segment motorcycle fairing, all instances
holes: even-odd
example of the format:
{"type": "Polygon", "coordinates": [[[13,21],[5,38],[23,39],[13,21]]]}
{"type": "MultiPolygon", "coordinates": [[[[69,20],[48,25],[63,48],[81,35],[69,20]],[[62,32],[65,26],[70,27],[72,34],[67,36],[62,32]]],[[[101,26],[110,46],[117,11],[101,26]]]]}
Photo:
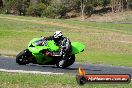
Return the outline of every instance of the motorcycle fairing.
{"type": "Polygon", "coordinates": [[[84,51],[85,46],[81,43],[77,42],[73,42],[71,43],[72,49],[71,55],[72,54],[76,54],[80,52],[84,51]]]}

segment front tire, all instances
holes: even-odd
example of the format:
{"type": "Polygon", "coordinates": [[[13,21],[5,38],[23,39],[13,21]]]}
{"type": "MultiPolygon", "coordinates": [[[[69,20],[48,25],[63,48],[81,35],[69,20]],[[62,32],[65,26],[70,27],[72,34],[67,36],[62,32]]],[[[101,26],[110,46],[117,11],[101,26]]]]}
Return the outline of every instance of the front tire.
{"type": "Polygon", "coordinates": [[[28,59],[31,57],[31,54],[27,48],[26,50],[24,50],[17,55],[16,58],[16,63],[18,63],[20,65],[25,65],[29,63],[28,59]]]}

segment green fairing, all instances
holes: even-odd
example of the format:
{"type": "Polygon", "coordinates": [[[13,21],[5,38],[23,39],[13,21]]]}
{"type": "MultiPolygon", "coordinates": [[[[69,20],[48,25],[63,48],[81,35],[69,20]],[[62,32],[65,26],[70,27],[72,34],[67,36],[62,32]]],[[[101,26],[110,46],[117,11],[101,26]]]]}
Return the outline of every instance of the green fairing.
{"type": "MultiPolygon", "coordinates": [[[[35,53],[38,54],[40,53],[38,52],[44,49],[47,49],[51,51],[55,51],[59,50],[59,49],[58,45],[57,47],[54,41],[53,40],[49,40],[47,44],[47,46],[36,46],[34,42],[41,39],[42,38],[36,38],[32,39],[29,43],[28,46],[29,51],[30,51],[35,54],[35,53]],[[29,47],[31,44],[34,46],[36,47],[29,47]]],[[[70,54],[76,54],[84,50],[85,47],[84,44],[77,42],[73,42],[71,43],[72,47],[72,53],[70,54]]]]}
{"type": "Polygon", "coordinates": [[[31,47],[27,48],[30,49],[28,50],[35,54],[39,54],[39,50],[40,51],[44,49],[47,49],[47,46],[38,46],[34,47],[31,47]]]}
{"type": "Polygon", "coordinates": [[[45,61],[41,63],[44,64],[51,61],[53,59],[50,57],[45,56],[45,61]]]}
{"type": "Polygon", "coordinates": [[[35,46],[33,42],[34,42],[40,39],[41,38],[34,38],[29,42],[28,47],[32,44],[35,46]]]}
{"type": "Polygon", "coordinates": [[[56,43],[52,40],[48,41],[48,49],[51,51],[55,51],[59,50],[59,47],[54,44],[56,43]]]}
{"type": "Polygon", "coordinates": [[[36,55],[38,54],[33,54],[34,57],[36,57],[37,63],[41,63],[39,64],[43,63],[42,57],[43,59],[44,57],[44,55],[40,54],[36,55]]]}
{"type": "MultiPolygon", "coordinates": [[[[51,61],[53,58],[52,58],[40,53],[40,51],[46,49],[44,50],[48,50],[52,52],[57,51],[59,50],[59,46],[56,46],[55,42],[53,41],[55,40],[48,40],[46,44],[48,45],[39,46],[41,45],[37,45],[34,43],[40,40],[40,42],[42,38],[35,38],[31,40],[28,45],[28,49],[31,53],[32,51],[32,54],[36,59],[38,63],[43,64],[44,64],[51,61]],[[33,47],[31,47],[32,44],[33,47]],[[43,60],[44,57],[45,60],[43,60]]],[[[77,42],[73,42],[71,43],[72,47],[72,50],[71,55],[76,54],[83,51],[85,47],[82,43],[77,42]]]]}
{"type": "Polygon", "coordinates": [[[33,55],[36,59],[38,63],[43,64],[44,64],[51,61],[52,59],[52,58],[40,53],[40,51],[46,49],[44,50],[48,50],[52,52],[55,51],[59,50],[59,47],[54,44],[56,43],[52,40],[47,41],[47,46],[39,46],[35,45],[35,42],[41,39],[42,38],[35,38],[33,39],[29,42],[28,47],[29,51],[32,52],[33,55]],[[30,47],[30,45],[33,45],[35,47],[30,47]],[[43,62],[42,58],[46,58],[45,59],[43,62]]]}
{"type": "Polygon", "coordinates": [[[31,53],[37,53],[35,54],[40,53],[38,52],[44,49],[47,49],[51,51],[56,51],[60,48],[57,46],[56,46],[54,41],[52,40],[47,41],[47,46],[36,46],[34,42],[41,39],[42,38],[35,38],[33,39],[29,42],[28,47],[29,51],[33,52],[31,53]],[[30,47],[31,44],[34,46],[36,47],[30,47]]]}
{"type": "Polygon", "coordinates": [[[44,64],[51,61],[53,59],[45,55],[39,54],[38,55],[34,54],[32,54],[36,57],[37,63],[44,64]],[[44,62],[43,59],[41,58],[45,58],[44,62]]]}
{"type": "Polygon", "coordinates": [[[85,47],[82,43],[77,42],[73,42],[71,43],[72,47],[72,53],[70,54],[76,54],[83,51],[85,47]]]}

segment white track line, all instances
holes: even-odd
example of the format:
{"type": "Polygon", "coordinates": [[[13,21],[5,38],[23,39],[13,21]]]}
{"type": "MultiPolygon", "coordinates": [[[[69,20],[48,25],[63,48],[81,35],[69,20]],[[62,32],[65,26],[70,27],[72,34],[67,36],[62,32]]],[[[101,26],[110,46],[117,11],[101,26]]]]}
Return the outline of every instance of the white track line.
{"type": "Polygon", "coordinates": [[[47,75],[45,74],[52,75],[63,75],[65,73],[59,73],[47,72],[35,71],[31,71],[19,70],[12,70],[0,69],[1,72],[5,72],[18,73],[27,73],[38,74],[42,74],[47,75]]]}

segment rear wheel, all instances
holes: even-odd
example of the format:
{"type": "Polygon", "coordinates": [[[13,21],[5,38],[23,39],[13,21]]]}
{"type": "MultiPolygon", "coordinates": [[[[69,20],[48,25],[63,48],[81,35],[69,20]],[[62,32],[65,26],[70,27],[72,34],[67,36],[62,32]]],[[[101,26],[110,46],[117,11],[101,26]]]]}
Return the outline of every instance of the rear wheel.
{"type": "Polygon", "coordinates": [[[58,61],[60,62],[55,65],[60,68],[65,68],[71,65],[75,62],[75,55],[71,55],[71,56],[64,60],[63,58],[61,61],[58,61]]]}
{"type": "Polygon", "coordinates": [[[26,50],[24,50],[17,55],[16,58],[16,63],[18,63],[20,65],[25,65],[29,63],[29,59],[30,59],[32,55],[27,48],[26,50]]]}

